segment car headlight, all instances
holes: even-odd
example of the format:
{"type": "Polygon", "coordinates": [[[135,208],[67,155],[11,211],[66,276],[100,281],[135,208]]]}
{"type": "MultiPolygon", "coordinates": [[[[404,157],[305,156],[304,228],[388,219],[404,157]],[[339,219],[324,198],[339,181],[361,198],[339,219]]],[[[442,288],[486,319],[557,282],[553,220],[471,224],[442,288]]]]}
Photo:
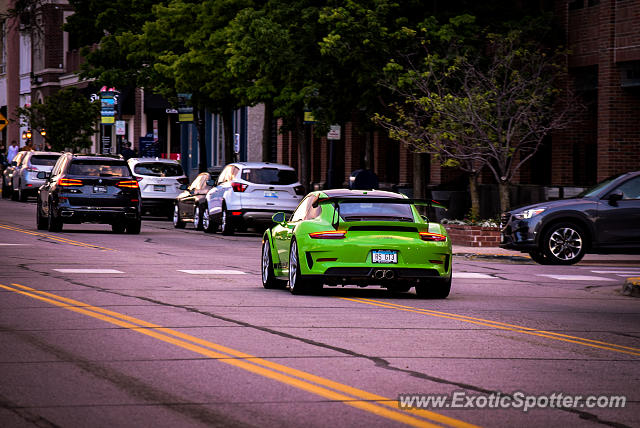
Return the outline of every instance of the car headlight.
{"type": "Polygon", "coordinates": [[[528,219],[541,213],[546,210],[546,207],[540,207],[542,208],[530,209],[526,210],[520,213],[514,214],[514,217],[518,219],[528,219]]]}

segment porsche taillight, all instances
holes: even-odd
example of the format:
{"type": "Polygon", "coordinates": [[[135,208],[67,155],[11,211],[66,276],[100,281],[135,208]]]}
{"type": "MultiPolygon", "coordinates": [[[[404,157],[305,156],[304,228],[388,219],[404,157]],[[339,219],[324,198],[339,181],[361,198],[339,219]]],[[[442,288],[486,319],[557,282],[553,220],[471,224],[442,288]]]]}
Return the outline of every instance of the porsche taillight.
{"type": "Polygon", "coordinates": [[[314,239],[344,239],[346,236],[347,231],[334,230],[330,230],[332,231],[328,231],[314,232],[309,234],[310,237],[314,239]]]}
{"type": "Polygon", "coordinates": [[[420,238],[424,241],[439,242],[443,242],[447,240],[447,239],[446,235],[438,234],[439,233],[423,232],[419,232],[420,238]]]}

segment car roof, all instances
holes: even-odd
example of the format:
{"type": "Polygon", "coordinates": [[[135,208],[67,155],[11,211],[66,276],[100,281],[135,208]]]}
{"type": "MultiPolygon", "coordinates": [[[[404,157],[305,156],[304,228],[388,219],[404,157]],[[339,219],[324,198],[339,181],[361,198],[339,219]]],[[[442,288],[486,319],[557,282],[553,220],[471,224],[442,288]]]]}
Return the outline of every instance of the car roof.
{"type": "Polygon", "coordinates": [[[231,164],[243,168],[262,168],[266,167],[282,169],[287,170],[295,170],[294,168],[288,165],[270,162],[235,162],[231,164]]]}
{"type": "Polygon", "coordinates": [[[60,156],[64,153],[59,152],[43,151],[32,151],[29,153],[33,156],[40,155],[56,155],[60,156]]]}
{"type": "Polygon", "coordinates": [[[132,163],[149,162],[159,162],[166,163],[181,164],[176,160],[171,159],[156,157],[143,157],[139,158],[132,158],[128,159],[128,162],[132,163]]]}
{"type": "Polygon", "coordinates": [[[341,189],[330,189],[328,190],[322,190],[321,193],[323,193],[328,197],[359,197],[386,198],[390,198],[405,199],[406,195],[401,194],[393,192],[377,190],[363,190],[341,189]]]}
{"type": "Polygon", "coordinates": [[[111,155],[91,154],[67,154],[72,156],[73,159],[91,160],[114,161],[122,161],[124,160],[121,156],[117,155],[111,155]]]}

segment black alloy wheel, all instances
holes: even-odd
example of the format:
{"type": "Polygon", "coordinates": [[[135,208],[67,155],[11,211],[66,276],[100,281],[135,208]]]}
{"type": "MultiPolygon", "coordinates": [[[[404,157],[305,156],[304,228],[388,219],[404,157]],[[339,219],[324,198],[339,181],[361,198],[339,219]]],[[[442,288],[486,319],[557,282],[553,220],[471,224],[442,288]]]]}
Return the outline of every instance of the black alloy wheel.
{"type": "Polygon", "coordinates": [[[558,223],[549,228],[544,235],[542,242],[542,252],[550,264],[557,265],[569,265],[577,263],[584,257],[586,250],[586,235],[580,226],[570,222],[565,223],[558,223]]]}
{"type": "Polygon", "coordinates": [[[138,220],[134,220],[127,222],[126,227],[126,233],[129,234],[139,234],[141,230],[141,221],[139,218],[138,220]]]}
{"type": "Polygon", "coordinates": [[[55,216],[52,208],[50,204],[49,206],[48,213],[48,231],[51,232],[58,232],[62,231],[63,227],[63,222],[56,216],[55,216]]]}
{"type": "Polygon", "coordinates": [[[40,230],[47,230],[48,228],[48,219],[42,215],[42,209],[41,202],[38,198],[36,212],[36,221],[37,229],[40,230]]]}
{"type": "Polygon", "coordinates": [[[112,230],[114,233],[121,234],[125,232],[126,226],[125,224],[121,223],[113,223],[112,226],[112,230]]]}

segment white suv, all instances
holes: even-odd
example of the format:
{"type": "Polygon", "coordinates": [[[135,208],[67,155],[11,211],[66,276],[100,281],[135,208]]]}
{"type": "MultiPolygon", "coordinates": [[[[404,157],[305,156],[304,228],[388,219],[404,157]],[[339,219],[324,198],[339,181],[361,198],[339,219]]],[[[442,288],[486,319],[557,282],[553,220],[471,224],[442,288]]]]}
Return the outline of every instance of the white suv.
{"type": "Polygon", "coordinates": [[[168,217],[169,219],[173,219],[173,206],[175,198],[181,193],[180,186],[183,184],[188,184],[188,180],[180,163],[174,160],[159,158],[131,158],[127,161],[133,174],[138,181],[141,193],[142,211],[143,214],[155,214],[168,217]]]}
{"type": "Polygon", "coordinates": [[[62,154],[59,152],[33,151],[28,151],[21,157],[21,161],[16,167],[12,177],[13,199],[25,202],[29,195],[36,196],[40,186],[45,183],[45,180],[37,178],[38,172],[43,171],[47,172],[51,171],[55,163],[62,154]]]}
{"type": "Polygon", "coordinates": [[[206,194],[206,205],[203,211],[203,227],[206,232],[214,232],[220,227],[222,234],[231,235],[236,229],[241,230],[248,226],[259,224],[270,224],[272,215],[278,212],[292,213],[295,209],[304,195],[304,188],[298,180],[296,172],[291,166],[266,162],[239,162],[226,165],[218,177],[217,184],[206,194]]]}

